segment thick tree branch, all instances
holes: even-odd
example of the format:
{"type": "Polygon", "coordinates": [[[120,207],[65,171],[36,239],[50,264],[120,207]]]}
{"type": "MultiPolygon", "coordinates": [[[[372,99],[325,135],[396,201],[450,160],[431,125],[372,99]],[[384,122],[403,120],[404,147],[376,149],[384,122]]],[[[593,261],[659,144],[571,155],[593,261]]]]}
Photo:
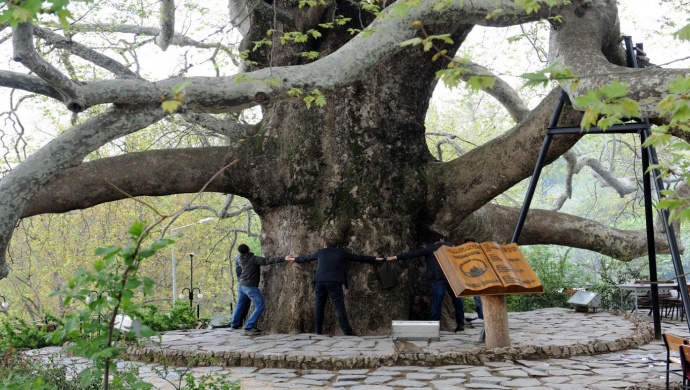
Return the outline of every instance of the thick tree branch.
{"type": "Polygon", "coordinates": [[[33,93],[45,96],[58,100],[62,99],[60,92],[49,84],[44,80],[38,77],[31,75],[9,71],[0,71],[0,86],[9,88],[22,90],[33,93]]]}
{"type": "Polygon", "coordinates": [[[297,66],[268,68],[231,77],[193,77],[185,79],[175,78],[153,83],[147,83],[130,80],[113,80],[90,83],[84,87],[86,107],[105,103],[148,104],[157,101],[173,87],[185,81],[189,83],[185,90],[187,107],[191,110],[214,113],[236,111],[283,96],[291,88],[308,88],[315,85],[325,90],[357,80],[365,71],[389,54],[402,50],[400,43],[415,36],[417,30],[410,25],[418,19],[428,26],[435,26],[451,20],[459,24],[473,24],[497,26],[504,26],[539,20],[558,10],[544,7],[537,13],[526,14],[522,8],[509,1],[489,0],[446,4],[444,0],[429,0],[412,8],[402,17],[394,16],[390,7],[362,33],[358,35],[334,53],[312,63],[297,66]],[[493,19],[486,19],[486,14],[498,8],[503,8],[505,13],[493,19]],[[448,6],[436,10],[440,2],[448,6]]]}
{"type": "Polygon", "coordinates": [[[35,36],[46,41],[47,44],[61,49],[68,50],[73,54],[100,67],[111,72],[118,77],[139,78],[139,76],[125,66],[111,58],[72,40],[41,27],[34,26],[34,32],[35,36]]]}
{"type": "MultiPolygon", "coordinates": [[[[595,221],[571,215],[543,209],[530,209],[519,241],[519,245],[545,244],[558,245],[591,250],[624,261],[647,255],[646,230],[623,230],[609,227],[595,221]]],[[[491,204],[487,204],[459,223],[454,223],[444,226],[450,237],[457,242],[467,235],[472,235],[483,241],[495,241],[501,243],[509,243],[518,219],[519,209],[491,204]]],[[[657,252],[668,252],[668,246],[665,235],[661,232],[654,232],[657,252]]]]}
{"type": "MultiPolygon", "coordinates": [[[[532,174],[538,151],[532,145],[540,145],[544,138],[548,122],[560,91],[556,88],[532,112],[526,119],[519,123],[508,133],[447,163],[431,163],[428,170],[430,186],[428,195],[429,203],[438,207],[439,213],[431,228],[435,229],[453,223],[445,219],[462,219],[484,205],[487,199],[492,199],[532,174]]],[[[551,162],[571,148],[581,137],[581,135],[555,137],[547,154],[547,162],[551,162]]],[[[568,123],[579,122],[579,114],[565,110],[560,119],[568,123]]]]}
{"type": "Polygon", "coordinates": [[[160,6],[159,10],[160,14],[160,31],[155,40],[157,45],[164,51],[166,50],[173,40],[175,32],[174,28],[175,26],[175,7],[174,0],[160,0],[160,6]]]}
{"type": "Polygon", "coordinates": [[[13,59],[21,63],[44,80],[59,92],[63,96],[62,100],[66,102],[67,108],[74,112],[80,112],[87,108],[82,100],[79,86],[42,58],[37,54],[33,42],[33,26],[29,23],[19,23],[13,30],[13,46],[14,48],[13,59]]]}
{"type": "Polygon", "coordinates": [[[577,3],[572,7],[567,7],[562,10],[563,22],[553,27],[550,40],[549,61],[551,65],[559,65],[570,68],[572,72],[580,78],[579,83],[573,88],[572,80],[566,80],[561,84],[573,102],[575,97],[585,95],[590,91],[617,81],[627,84],[630,91],[628,97],[640,102],[640,112],[643,117],[659,117],[656,106],[659,102],[668,82],[679,76],[690,77],[690,69],[664,69],[652,67],[640,69],[633,69],[626,67],[621,47],[619,25],[615,0],[601,0],[577,3]],[[587,35],[581,32],[588,31],[587,35]]]}
{"type": "Polygon", "coordinates": [[[125,135],[142,129],[161,119],[164,114],[159,105],[145,107],[117,107],[109,109],[102,114],[74,127],[56,138],[30,156],[0,180],[0,213],[0,279],[4,278],[8,271],[5,261],[6,250],[17,222],[26,204],[43,186],[65,170],[81,163],[87,155],[108,142],[125,135]]]}
{"type": "Polygon", "coordinates": [[[588,166],[595,172],[595,176],[599,178],[601,181],[610,186],[622,197],[637,190],[638,188],[638,184],[634,177],[631,181],[631,179],[623,178],[617,178],[603,166],[599,160],[586,156],[580,156],[577,161],[575,168],[575,172],[578,173],[583,166],[588,166]]]}
{"type": "MultiPolygon", "coordinates": [[[[51,212],[58,213],[87,208],[103,203],[127,198],[128,196],[114,189],[108,182],[131,196],[161,196],[185,193],[197,193],[225,165],[226,157],[233,149],[226,147],[208,147],[204,148],[160,150],[127,154],[83,163],[64,172],[42,188],[29,202],[22,213],[22,218],[34,215],[51,212]],[[132,172],[137,172],[137,181],[132,181],[132,172]]],[[[209,192],[229,192],[246,195],[242,188],[233,188],[226,175],[221,175],[215,180],[211,181],[205,190],[209,192]]]]}
{"type": "Polygon", "coordinates": [[[572,194],[572,182],[574,174],[575,166],[577,161],[577,157],[574,151],[571,149],[562,156],[566,162],[565,185],[565,189],[563,193],[557,200],[551,211],[556,211],[560,210],[566,201],[571,198],[572,194]]]}
{"type": "Polygon", "coordinates": [[[221,119],[209,114],[191,113],[184,113],[182,115],[184,119],[191,123],[193,123],[210,130],[215,133],[226,137],[232,141],[236,141],[249,136],[256,134],[257,129],[256,125],[245,124],[233,119],[221,119]]]}
{"type": "Polygon", "coordinates": [[[489,94],[504,106],[515,122],[519,122],[529,116],[530,110],[522,101],[522,100],[513,88],[505,81],[483,66],[470,61],[462,63],[462,66],[470,71],[462,76],[463,81],[467,81],[473,76],[491,76],[494,80],[494,85],[491,87],[481,89],[489,94]]]}

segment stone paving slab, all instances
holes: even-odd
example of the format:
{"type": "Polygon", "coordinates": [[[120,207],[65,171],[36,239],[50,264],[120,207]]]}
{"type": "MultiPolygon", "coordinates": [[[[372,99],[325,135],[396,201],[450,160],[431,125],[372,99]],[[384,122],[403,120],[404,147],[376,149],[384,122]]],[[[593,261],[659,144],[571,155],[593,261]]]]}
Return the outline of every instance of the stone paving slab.
{"type": "MultiPolygon", "coordinates": [[[[427,389],[537,389],[541,390],[598,389],[665,389],[665,348],[661,340],[653,340],[651,326],[646,318],[612,313],[579,313],[566,309],[548,309],[523,313],[509,313],[511,347],[488,350],[478,342],[479,328],[471,329],[460,335],[442,333],[441,341],[421,344],[422,352],[411,354],[400,352],[394,341],[387,336],[347,337],[330,337],[307,335],[282,335],[246,336],[242,333],[217,330],[203,330],[165,333],[162,346],[157,347],[162,356],[171,359],[192,359],[199,366],[188,368],[180,365],[169,370],[168,380],[174,382],[177,388],[155,374],[165,367],[159,363],[148,363],[141,366],[142,375],[158,389],[178,389],[183,375],[188,372],[196,376],[214,374],[239,380],[243,389],[291,388],[298,389],[398,390],[427,389]],[[282,355],[264,354],[264,351],[291,348],[295,361],[289,361],[282,355]],[[326,353],[337,349],[341,353],[334,356],[326,353]],[[226,358],[226,354],[239,354],[239,357],[226,358]],[[457,358],[472,354],[473,359],[457,358]]],[[[690,337],[686,322],[663,321],[662,330],[690,337]]],[[[31,352],[37,354],[60,353],[59,348],[47,348],[31,352]]],[[[83,359],[62,357],[66,363],[87,364],[83,359]]],[[[680,389],[680,378],[676,376],[671,379],[671,389],[680,389]]],[[[150,355],[138,354],[139,359],[150,355]]]]}

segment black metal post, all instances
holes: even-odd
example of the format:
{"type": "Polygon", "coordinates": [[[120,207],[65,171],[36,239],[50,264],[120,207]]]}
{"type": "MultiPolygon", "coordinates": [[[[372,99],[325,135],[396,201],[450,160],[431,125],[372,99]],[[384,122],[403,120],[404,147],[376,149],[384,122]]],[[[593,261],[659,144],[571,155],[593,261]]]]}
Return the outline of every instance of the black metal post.
{"type": "MultiPolygon", "coordinates": [[[[651,286],[652,306],[653,319],[655,338],[660,340],[661,336],[661,322],[658,299],[659,295],[657,281],[656,255],[653,219],[651,189],[651,179],[649,171],[649,156],[646,149],[643,149],[642,154],[643,186],[644,202],[648,255],[648,260],[651,286]]],[[[647,136],[643,130],[640,134],[641,145],[646,141],[647,136]]]]}
{"type": "MultiPolygon", "coordinates": [[[[655,244],[654,236],[651,191],[651,181],[653,176],[655,182],[655,186],[658,199],[663,199],[661,192],[664,186],[657,169],[653,169],[648,173],[650,165],[656,165],[658,161],[655,149],[651,147],[642,148],[643,162],[643,180],[650,277],[653,306],[655,335],[657,339],[661,338],[661,328],[659,308],[655,244]]],[[[549,122],[547,134],[539,154],[533,175],[531,179],[527,194],[518,218],[517,224],[511,241],[517,243],[527,215],[541,170],[551,141],[550,136],[561,134],[575,134],[583,131],[578,127],[557,127],[557,122],[567,97],[563,90],[549,122]]],[[[676,279],[686,315],[686,321],[690,332],[690,297],[685,276],[673,227],[669,223],[669,214],[667,210],[660,210],[676,274],[676,279]]],[[[594,126],[587,132],[592,134],[611,133],[639,133],[643,144],[651,135],[649,119],[645,119],[638,122],[612,126],[605,131],[594,126]]],[[[633,46],[631,36],[624,36],[627,65],[632,68],[638,68],[636,51],[641,52],[643,47],[641,43],[633,46]]]]}
{"type": "MultiPolygon", "coordinates": [[[[553,137],[551,133],[547,131],[536,162],[534,171],[529,184],[526,196],[521,209],[511,242],[517,243],[526,219],[540,175],[553,137]]],[[[563,91],[561,91],[558,100],[548,124],[548,128],[556,127],[563,108],[565,103],[568,99],[567,94],[563,91]]]]}
{"type": "MultiPolygon", "coordinates": [[[[690,332],[690,295],[688,291],[687,283],[683,266],[681,261],[679,249],[673,227],[670,223],[670,218],[668,210],[660,208],[660,212],[667,238],[676,276],[676,282],[679,287],[679,294],[681,298],[685,312],[685,319],[690,332]]],[[[660,176],[660,172],[656,169],[652,169],[650,174],[655,180],[655,186],[658,199],[663,199],[661,191],[664,187],[663,182],[660,176]]],[[[654,147],[648,147],[643,150],[650,155],[648,156],[650,165],[658,165],[658,159],[654,147]]],[[[647,138],[652,134],[649,126],[644,132],[645,138],[647,138]]]]}
{"type": "MultiPolygon", "coordinates": [[[[194,292],[197,291],[201,299],[201,290],[197,287],[193,287],[193,261],[194,253],[190,253],[190,288],[183,288],[180,297],[181,299],[184,295],[184,291],[187,290],[188,292],[188,296],[190,308],[193,311],[194,292]]],[[[200,306],[201,305],[197,304],[197,318],[201,317],[200,316],[200,306]]]]}
{"type": "Polygon", "coordinates": [[[190,252],[190,284],[189,293],[190,309],[194,308],[193,307],[193,260],[194,254],[190,252]]]}

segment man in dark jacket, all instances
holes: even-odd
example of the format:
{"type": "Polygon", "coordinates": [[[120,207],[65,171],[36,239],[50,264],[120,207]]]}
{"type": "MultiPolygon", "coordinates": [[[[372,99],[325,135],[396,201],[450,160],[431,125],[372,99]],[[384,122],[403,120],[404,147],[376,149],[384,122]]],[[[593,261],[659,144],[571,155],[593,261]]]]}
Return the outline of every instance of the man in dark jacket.
{"type": "Polygon", "coordinates": [[[245,332],[252,334],[259,334],[262,332],[256,326],[257,323],[265,309],[264,298],[259,288],[260,274],[260,266],[278,263],[287,260],[288,258],[275,257],[267,258],[256,256],[251,252],[246,244],[239,244],[238,249],[240,254],[239,259],[239,266],[241,270],[238,293],[239,293],[237,305],[234,310],[231,325],[232,328],[237,329],[241,326],[242,313],[249,304],[249,301],[254,304],[254,310],[247,320],[244,326],[245,332]]]}
{"type": "Polygon", "coordinates": [[[322,334],[325,306],[329,297],[335,309],[340,327],[344,335],[355,336],[347,317],[344,299],[343,286],[347,286],[346,261],[352,261],[373,263],[377,261],[383,261],[382,257],[367,256],[352,254],[341,248],[337,247],[334,241],[326,240],[323,248],[310,255],[286,259],[299,263],[317,261],[317,267],[312,280],[315,290],[315,298],[314,317],[316,334],[322,334]]]}
{"type": "Polygon", "coordinates": [[[424,257],[426,261],[426,280],[432,284],[432,304],[430,320],[440,322],[443,300],[446,293],[450,296],[455,310],[456,324],[455,332],[464,331],[464,299],[456,297],[446,278],[444,273],[434,254],[435,251],[442,246],[453,246],[451,243],[445,242],[443,237],[439,237],[438,241],[423,248],[386,258],[387,261],[412,259],[413,258],[424,257]]]}

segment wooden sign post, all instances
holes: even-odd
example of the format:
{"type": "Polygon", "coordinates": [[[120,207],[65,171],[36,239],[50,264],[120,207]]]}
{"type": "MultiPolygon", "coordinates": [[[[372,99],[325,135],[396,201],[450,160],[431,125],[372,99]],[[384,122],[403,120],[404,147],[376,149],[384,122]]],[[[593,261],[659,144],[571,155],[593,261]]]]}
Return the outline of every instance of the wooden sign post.
{"type": "Polygon", "coordinates": [[[506,347],[510,345],[507,311],[505,294],[526,294],[543,293],[543,286],[519,248],[516,243],[501,245],[491,242],[480,243],[470,242],[456,247],[442,246],[434,253],[450,285],[457,297],[474,296],[482,296],[486,341],[487,347],[506,347]]]}

